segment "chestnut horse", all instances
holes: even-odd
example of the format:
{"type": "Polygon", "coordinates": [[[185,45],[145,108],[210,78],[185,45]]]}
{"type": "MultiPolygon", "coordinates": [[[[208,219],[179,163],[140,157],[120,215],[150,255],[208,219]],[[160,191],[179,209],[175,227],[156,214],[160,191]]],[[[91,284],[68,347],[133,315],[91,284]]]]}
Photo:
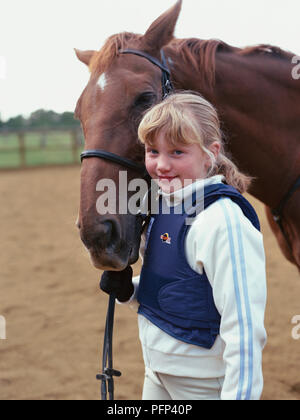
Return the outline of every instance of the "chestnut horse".
{"type": "MultiPolygon", "coordinates": [[[[265,204],[269,222],[285,257],[300,268],[300,188],[296,189],[286,202],[282,212],[284,236],[273,218],[270,209],[276,208],[294,184],[300,173],[300,81],[297,75],[292,54],[269,45],[263,45],[241,49],[230,46],[219,40],[176,39],[173,34],[183,0],[180,0],[151,25],[143,36],[127,32],[111,36],[100,51],[76,51],[77,57],[90,68],[90,79],[77,104],[75,114],[81,121],[85,138],[85,149],[102,149],[142,164],[144,157],[144,149],[137,139],[137,127],[144,111],[161,100],[161,69],[146,58],[133,54],[122,54],[120,50],[131,49],[141,51],[160,61],[163,50],[175,90],[191,90],[199,92],[217,108],[222,124],[228,151],[241,170],[255,178],[249,193],[265,204]]],[[[121,270],[137,261],[140,241],[140,225],[134,215],[109,214],[102,216],[96,211],[96,202],[99,196],[96,186],[99,179],[108,178],[114,180],[117,186],[119,171],[123,169],[118,163],[95,158],[83,161],[81,175],[81,198],[78,225],[83,242],[90,252],[94,265],[101,269],[121,270]]],[[[128,182],[139,175],[133,168],[128,173],[128,182]]]]}

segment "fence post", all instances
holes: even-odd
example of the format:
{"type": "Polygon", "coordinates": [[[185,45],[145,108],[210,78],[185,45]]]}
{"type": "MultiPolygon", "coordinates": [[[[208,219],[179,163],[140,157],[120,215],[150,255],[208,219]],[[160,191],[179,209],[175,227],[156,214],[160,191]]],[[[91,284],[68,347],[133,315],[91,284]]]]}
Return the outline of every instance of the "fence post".
{"type": "Polygon", "coordinates": [[[23,132],[21,132],[18,134],[19,146],[20,160],[20,164],[22,168],[26,167],[26,158],[25,141],[25,133],[23,132]]]}

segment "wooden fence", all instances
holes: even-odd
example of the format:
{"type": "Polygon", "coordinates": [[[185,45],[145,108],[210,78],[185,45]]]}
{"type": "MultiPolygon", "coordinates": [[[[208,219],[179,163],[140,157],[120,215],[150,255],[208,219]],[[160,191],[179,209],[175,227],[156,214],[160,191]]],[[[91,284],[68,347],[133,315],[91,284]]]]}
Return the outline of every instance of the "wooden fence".
{"type": "Polygon", "coordinates": [[[79,163],[79,157],[83,147],[83,136],[80,128],[62,128],[58,129],[14,130],[0,131],[0,168],[22,168],[34,166],[41,166],[55,164],[62,164],[79,163]]]}

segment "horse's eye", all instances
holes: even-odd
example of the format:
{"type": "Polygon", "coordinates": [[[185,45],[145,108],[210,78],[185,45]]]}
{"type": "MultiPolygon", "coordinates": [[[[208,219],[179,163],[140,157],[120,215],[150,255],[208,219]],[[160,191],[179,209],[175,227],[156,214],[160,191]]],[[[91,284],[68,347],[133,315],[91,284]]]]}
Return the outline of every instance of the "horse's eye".
{"type": "Polygon", "coordinates": [[[144,92],[137,97],[134,103],[134,107],[145,108],[147,108],[154,104],[156,101],[156,95],[152,92],[144,92]]]}

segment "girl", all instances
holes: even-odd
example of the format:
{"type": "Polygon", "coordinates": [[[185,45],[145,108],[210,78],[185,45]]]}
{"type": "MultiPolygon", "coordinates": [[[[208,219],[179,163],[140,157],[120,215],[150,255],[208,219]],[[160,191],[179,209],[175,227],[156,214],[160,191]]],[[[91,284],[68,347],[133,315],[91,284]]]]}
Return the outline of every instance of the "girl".
{"type": "Polygon", "coordinates": [[[251,205],[241,194],[246,191],[252,179],[240,172],[225,153],[218,117],[215,108],[201,96],[187,92],[174,94],[148,111],[139,125],[138,136],[145,145],[147,170],[159,187],[159,213],[152,216],[142,250],[143,264],[141,275],[131,283],[131,271],[126,271],[128,280],[127,295],[124,289],[126,282],[122,283],[123,293],[119,300],[123,301],[133,294],[127,303],[138,303],[138,314],[139,331],[146,371],[143,393],[143,399],[153,400],[204,399],[259,399],[263,388],[262,365],[262,351],[265,344],[264,314],[266,301],[266,282],[264,249],[257,216],[251,205]],[[192,199],[194,211],[197,194],[205,199],[194,215],[192,223],[186,223],[187,218],[191,219],[182,206],[187,199],[192,199]],[[171,210],[164,215],[162,202],[171,210]]]}

